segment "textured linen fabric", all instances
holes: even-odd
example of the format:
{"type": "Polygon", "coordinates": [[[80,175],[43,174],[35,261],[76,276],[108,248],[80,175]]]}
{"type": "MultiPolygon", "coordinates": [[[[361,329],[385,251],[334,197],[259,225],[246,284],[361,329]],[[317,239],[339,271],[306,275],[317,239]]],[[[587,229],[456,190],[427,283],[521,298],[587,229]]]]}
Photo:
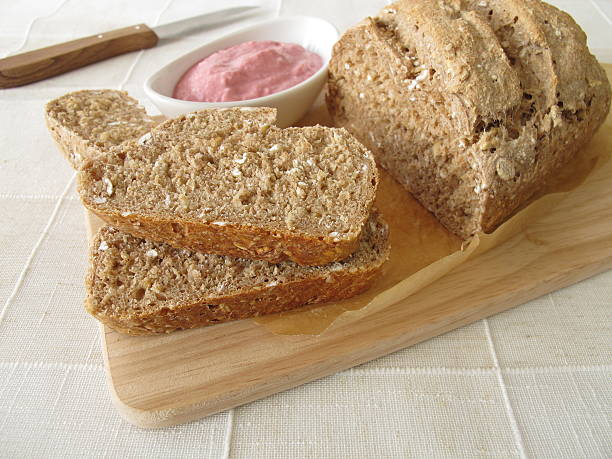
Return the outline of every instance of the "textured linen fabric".
{"type": "MultiPolygon", "coordinates": [[[[43,125],[44,102],[72,90],[87,88],[124,88],[155,112],[142,91],[143,80],[155,69],[172,58],[226,32],[267,17],[300,14],[325,17],[342,30],[386,4],[381,0],[268,0],[266,15],[206,32],[142,52],[122,56],[38,83],[0,92],[0,257],[0,458],[109,457],[315,458],[426,457],[569,457],[612,458],[612,271],[599,275],[506,312],[344,372],[189,424],[153,431],[141,430],[122,420],[112,406],[105,378],[97,323],[82,309],[87,247],[83,209],[75,192],[75,174],[57,151],[43,125]]],[[[0,56],[137,23],[155,25],[220,7],[221,2],[177,0],[118,1],[31,0],[4,3],[0,17],[0,56]]],[[[612,62],[612,3],[607,0],[557,0],[550,2],[570,12],[588,33],[590,46],[601,61],[612,62]]]]}

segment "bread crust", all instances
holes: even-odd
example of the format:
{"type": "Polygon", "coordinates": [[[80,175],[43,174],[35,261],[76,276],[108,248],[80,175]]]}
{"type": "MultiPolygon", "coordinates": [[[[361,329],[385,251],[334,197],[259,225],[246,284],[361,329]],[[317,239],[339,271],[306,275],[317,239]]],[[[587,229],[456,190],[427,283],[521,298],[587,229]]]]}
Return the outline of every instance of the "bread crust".
{"type": "Polygon", "coordinates": [[[479,231],[491,232],[512,215],[566,165],[579,149],[587,143],[604,120],[610,108],[610,85],[603,70],[588,50],[584,33],[570,16],[538,0],[460,0],[399,1],[385,8],[374,18],[363,21],[345,32],[334,47],[326,100],[335,125],[344,126],[376,155],[376,159],[451,231],[464,239],[479,231]]]}
{"type": "Polygon", "coordinates": [[[139,237],[167,243],[175,247],[208,253],[263,260],[272,263],[290,260],[302,265],[322,265],[341,260],[352,254],[359,244],[359,237],[335,241],[334,238],[323,236],[319,238],[306,235],[293,231],[246,225],[239,225],[225,222],[221,225],[208,222],[190,221],[178,218],[170,220],[146,215],[130,215],[123,217],[120,212],[110,212],[82,196],[83,204],[107,223],[112,226],[139,237]]]}

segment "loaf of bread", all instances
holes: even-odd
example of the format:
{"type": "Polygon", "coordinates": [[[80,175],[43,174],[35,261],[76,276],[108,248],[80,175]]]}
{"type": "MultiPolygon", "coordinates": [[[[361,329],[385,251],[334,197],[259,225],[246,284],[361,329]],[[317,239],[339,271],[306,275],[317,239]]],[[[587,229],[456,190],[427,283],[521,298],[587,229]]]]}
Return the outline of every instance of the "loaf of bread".
{"type": "Polygon", "coordinates": [[[84,163],[111,147],[133,138],[139,138],[150,130],[156,123],[138,103],[135,99],[128,96],[126,92],[106,89],[102,90],[83,90],[70,93],[49,102],[45,108],[45,119],[49,132],[61,152],[75,169],[80,169],[84,163]]]}
{"type": "Polygon", "coordinates": [[[234,108],[221,110],[206,110],[163,122],[138,140],[127,141],[117,147],[109,148],[102,160],[91,161],[83,166],[78,179],[80,196],[85,206],[111,225],[133,235],[196,251],[263,260],[274,263],[289,259],[304,265],[321,265],[344,259],[357,248],[361,231],[368,218],[377,186],[377,172],[373,155],[344,129],[315,127],[281,129],[273,125],[276,111],[270,108],[234,108]]]}
{"type": "Polygon", "coordinates": [[[610,85],[603,70],[587,48],[585,34],[568,14],[538,0],[405,0],[389,5],[375,17],[367,19],[345,32],[335,46],[329,68],[327,104],[335,123],[346,128],[375,153],[377,162],[402,184],[451,231],[465,239],[479,231],[490,232],[507,219],[565,165],[591,137],[606,117],[610,106],[610,85]]]}
{"type": "Polygon", "coordinates": [[[141,239],[107,226],[100,230],[91,245],[89,272],[86,281],[87,296],[86,309],[99,320],[120,332],[136,335],[164,333],[289,310],[307,304],[337,301],[356,295],[369,287],[389,254],[388,231],[386,224],[374,213],[365,227],[357,250],[345,260],[320,267],[304,267],[288,261],[277,264],[251,260],[199,253],[141,239]]]}

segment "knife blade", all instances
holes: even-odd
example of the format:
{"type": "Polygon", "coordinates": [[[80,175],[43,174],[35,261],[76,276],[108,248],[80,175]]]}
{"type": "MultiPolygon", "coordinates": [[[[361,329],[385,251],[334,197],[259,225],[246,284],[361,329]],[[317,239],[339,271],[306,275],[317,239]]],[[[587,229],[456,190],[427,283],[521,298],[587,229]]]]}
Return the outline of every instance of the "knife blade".
{"type": "Polygon", "coordinates": [[[178,38],[188,35],[207,26],[218,25],[234,21],[245,17],[249,14],[261,8],[256,6],[239,6],[208,13],[157,26],[152,29],[158,37],[160,41],[178,38]]]}
{"type": "Polygon", "coordinates": [[[261,8],[255,6],[239,6],[207,13],[152,28],[143,23],[31,51],[0,59],[0,88],[10,88],[35,82],[122,54],[155,46],[161,40],[166,42],[204,28],[235,21],[261,8]]]}

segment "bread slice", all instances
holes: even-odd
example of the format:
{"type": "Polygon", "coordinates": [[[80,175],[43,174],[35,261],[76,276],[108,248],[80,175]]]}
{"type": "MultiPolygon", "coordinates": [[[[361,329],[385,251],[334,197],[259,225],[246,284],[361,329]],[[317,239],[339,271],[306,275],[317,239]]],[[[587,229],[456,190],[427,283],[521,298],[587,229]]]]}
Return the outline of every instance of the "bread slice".
{"type": "Polygon", "coordinates": [[[610,108],[610,85],[602,68],[588,50],[584,33],[570,16],[539,0],[403,0],[386,7],[376,15],[347,30],[335,45],[329,68],[327,104],[336,125],[345,127],[376,155],[377,162],[402,184],[451,231],[464,238],[480,231],[490,232],[508,218],[562,168],[591,137],[604,120],[610,108]]]}
{"type": "Polygon", "coordinates": [[[103,227],[92,242],[90,254],[90,268],[86,281],[87,294],[86,309],[97,319],[120,332],[136,335],[165,333],[284,311],[307,304],[342,300],[364,291],[370,286],[389,254],[388,228],[375,212],[365,227],[357,250],[345,260],[320,267],[306,267],[287,261],[276,264],[259,261],[200,253],[138,238],[108,226],[103,227]]]}
{"type": "Polygon", "coordinates": [[[273,125],[276,111],[269,108],[234,108],[221,110],[205,110],[161,123],[138,141],[132,140],[109,150],[102,161],[90,161],[79,174],[79,192],[84,205],[111,225],[133,235],[196,251],[263,260],[274,263],[289,259],[304,265],[320,265],[344,259],[357,248],[361,231],[369,215],[375,194],[378,178],[373,155],[345,130],[320,126],[281,129],[273,125]]]}
{"type": "Polygon", "coordinates": [[[60,150],[75,169],[80,169],[84,163],[109,148],[120,144],[128,139],[139,138],[150,130],[156,123],[138,103],[135,99],[128,96],[126,92],[105,89],[103,90],[83,90],[69,93],[48,103],[45,108],[45,120],[52,137],[60,150]]]}

